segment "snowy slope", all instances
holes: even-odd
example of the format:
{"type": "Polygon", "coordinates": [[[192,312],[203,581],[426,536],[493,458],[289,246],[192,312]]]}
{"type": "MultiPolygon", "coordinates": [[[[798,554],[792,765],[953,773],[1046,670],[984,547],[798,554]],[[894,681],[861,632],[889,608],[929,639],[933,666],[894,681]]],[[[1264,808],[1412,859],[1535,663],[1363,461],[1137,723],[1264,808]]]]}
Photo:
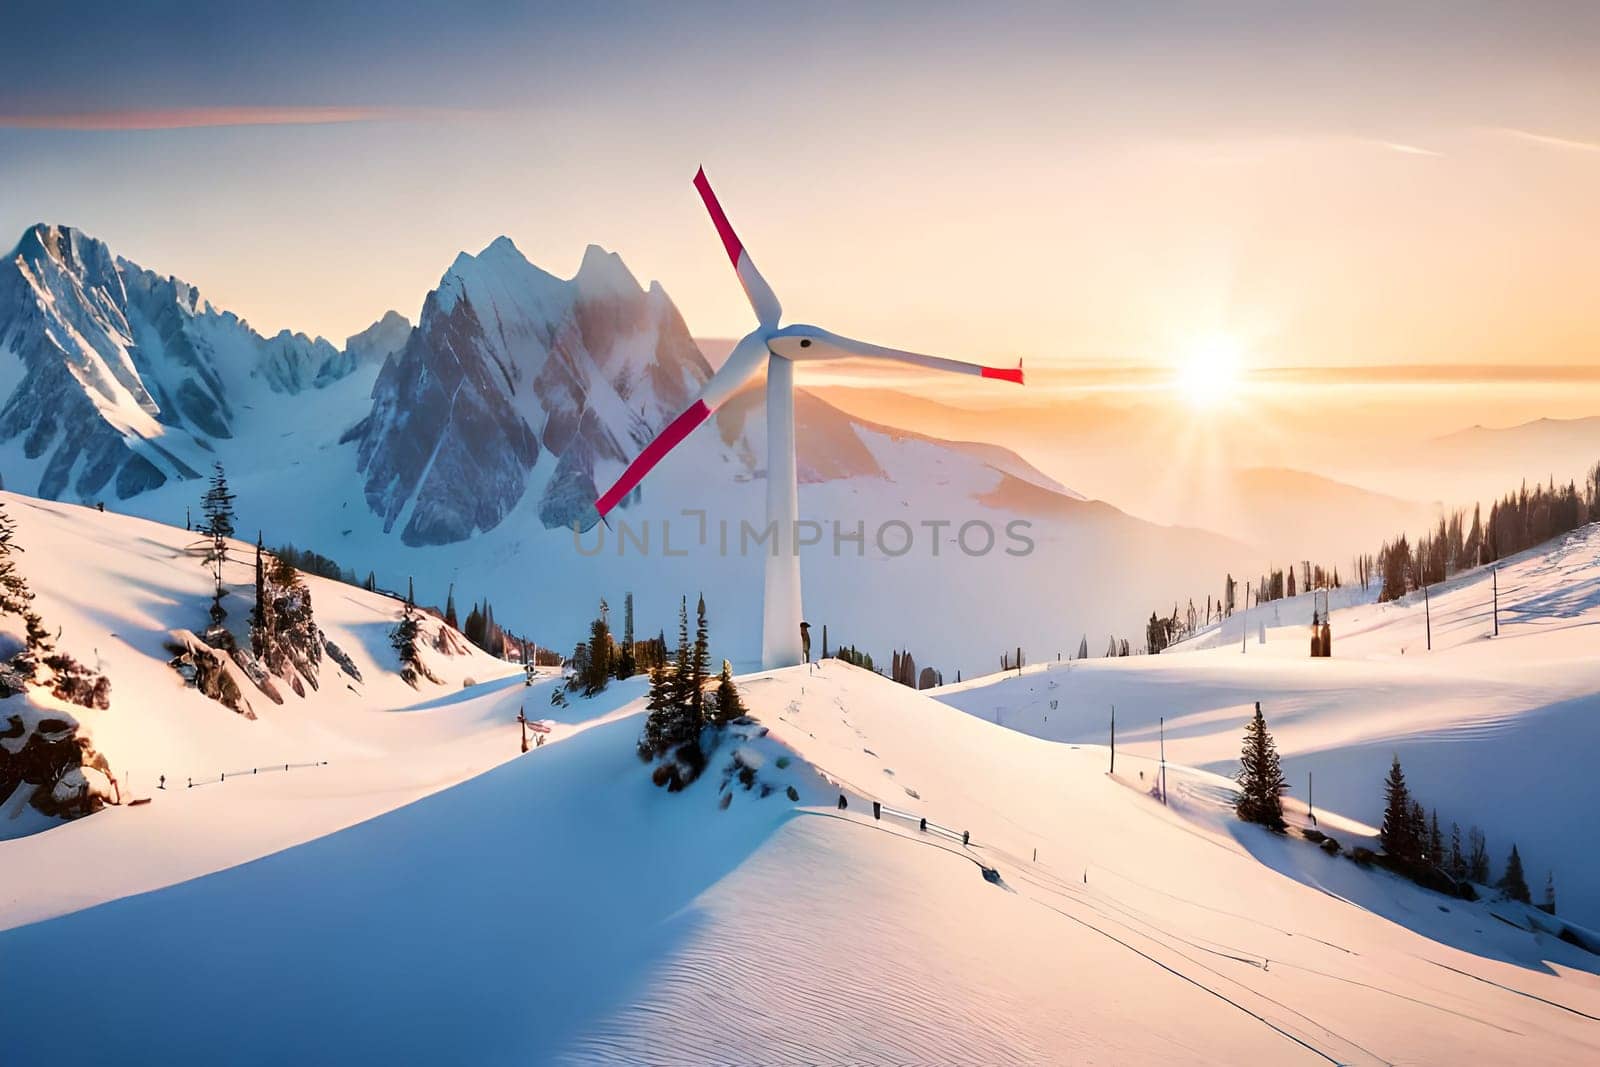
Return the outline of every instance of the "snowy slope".
{"type": "Polygon", "coordinates": [[[1305,800],[1308,774],[1314,776],[1314,801],[1375,827],[1382,817],[1381,783],[1393,753],[1400,755],[1413,792],[1438,814],[1447,836],[1451,821],[1483,827],[1497,872],[1515,840],[1537,900],[1549,871],[1554,875],[1561,914],[1600,927],[1600,863],[1581,841],[1599,795],[1590,763],[1600,739],[1600,667],[1592,652],[1600,619],[1600,526],[1591,526],[1500,564],[1500,634],[1492,638],[1492,577],[1486,569],[1467,572],[1429,590],[1433,651],[1426,650],[1428,621],[1420,592],[1384,606],[1356,588],[1334,592],[1332,660],[1308,659],[1310,598],[1302,595],[1251,609],[1159,656],[1041,664],[1018,675],[991,676],[938,690],[939,698],[990,722],[1053,740],[1105,744],[1115,703],[1119,747],[1146,766],[1158,750],[1158,720],[1164,716],[1168,760],[1227,773],[1236,767],[1244,720],[1259,699],[1278,743],[1294,796],[1305,800]]]}
{"type": "MultiPolygon", "coordinates": [[[[1232,820],[1227,782],[1202,769],[1170,768],[1170,808],[1148,796],[1149,746],[1133,711],[1114,778],[1103,747],[1033,738],[834,660],[740,680],[758,723],[722,740],[700,781],[676,796],[655,788],[633,750],[642,723],[642,678],[554,710],[547,678],[530,689],[479,655],[429,659],[447,683],[415,694],[390,674],[391,600],[312,579],[317,616],[364,676],[246,720],[180,686],[158,650],[162,634],[204,610],[206,581],[182,531],[86,509],[7,496],[21,544],[52,547],[22,561],[64,643],[112,674],[113,706],[84,720],[126,784],[151,804],[116,808],[0,845],[0,1028],[9,1062],[378,1060],[386,1062],[1240,1062],[1591,1062],[1600,1052],[1600,958],[1534,930],[1526,908],[1456,902],[1232,820]],[[326,766],[178,788],[187,775],[320,758],[326,766]],[[94,1040],[62,1045],[58,1015],[38,1009],[36,992],[73,989],[73,1025],[94,1040]],[[556,718],[549,743],[519,758],[514,713],[556,718]],[[748,792],[727,774],[736,748],[759,779],[748,792]],[[874,822],[871,800],[894,810],[874,822]]],[[[1558,613],[1523,595],[1491,651],[1517,648],[1544,670],[1582,631],[1540,628],[1558,613]]],[[[1226,654],[1216,650],[1025,674],[1023,685],[1123,675],[1117,701],[1139,702],[1135,666],[1151,675],[1226,654]]],[[[1591,567],[1594,554],[1581,538],[1569,551],[1506,568],[1509,587],[1584,593],[1540,568],[1591,567]]],[[[1425,717],[1446,682],[1430,677],[1411,689],[1368,688],[1425,717]]],[[[1403,624],[1348,635],[1373,665],[1403,624]]],[[[1319,804],[1324,828],[1355,841],[1362,824],[1319,804]]],[[[1283,637],[1249,661],[1294,673],[1283,637]]],[[[1179,673],[1163,690],[1175,699],[1200,683],[1179,673]]],[[[1455,665],[1457,698],[1481,680],[1455,665]]],[[[967,698],[999,691],[993,683],[953,689],[967,698]]],[[[727,638],[713,616],[713,656],[727,638]]]]}
{"type": "MultiPolygon", "coordinates": [[[[1131,773],[1104,775],[1104,750],[1056,745],[984,722],[873,675],[835,662],[744,679],[748,697],[771,734],[758,744],[774,782],[795,784],[799,803],[729,787],[724,811],[715,769],[679,796],[653,788],[631,749],[640,723],[637,698],[526,757],[345,831],[177,886],[27,925],[0,932],[0,950],[34,988],[61,988],[81,973],[83,954],[119,961],[119,975],[73,1003],[77,1024],[98,1036],[95,1053],[138,1064],[222,1055],[239,1064],[356,1057],[387,1062],[1190,1062],[1208,1063],[1589,1062],[1600,1052],[1600,989],[1595,956],[1496,921],[1486,906],[1458,905],[1226,819],[1208,775],[1175,773],[1170,809],[1143,795],[1131,773]],[[927,834],[906,819],[871,820],[869,798],[934,820],[927,834]],[[820,774],[842,782],[851,806],[839,813],[820,774]],[[936,826],[971,831],[970,848],[936,826]]],[[[0,1029],[25,1060],[63,1055],[49,1022],[13,995],[0,1000],[0,1029]]],[[[55,830],[32,839],[64,858],[80,843],[55,830]]],[[[187,796],[169,828],[205,817],[187,796]]],[[[608,710],[627,692],[596,699],[608,710]]]]}
{"type": "MultiPolygon", "coordinates": [[[[36,595],[35,606],[49,626],[60,629],[59,645],[112,680],[111,707],[102,711],[68,705],[41,691],[0,701],[0,723],[24,702],[75,718],[110,765],[124,795],[152,796],[165,774],[164,799],[204,796],[203,808],[221,813],[204,830],[204,849],[170,836],[160,816],[166,805],[115,810],[48,832],[81,837],[94,866],[55,869],[23,860],[37,844],[25,839],[8,845],[28,879],[46,878],[42,908],[148,888],[129,877],[174,881],[224,860],[233,862],[328,831],[454,781],[515,754],[515,710],[524,693],[520,669],[462,644],[461,654],[443,655],[427,648],[423,655],[442,683],[414,690],[402,682],[388,636],[400,614],[400,604],[385,596],[307,575],[315,621],[355,667],[358,677],[327,656],[319,669],[319,686],[300,697],[281,684],[282,705],[247,687],[253,721],[189,688],[169,665],[171,631],[204,627],[211,583],[193,534],[139,519],[1,493],[23,552],[14,557],[36,595]],[[325,761],[327,767],[278,774],[281,804],[298,803],[303,794],[318,798],[319,813],[268,825],[243,814],[226,814],[242,786],[229,782],[188,790],[186,783],[244,769],[325,761]],[[348,796],[352,781],[380,773],[386,795],[377,802],[348,796]],[[456,702],[469,676],[486,692],[486,699],[461,709],[456,702]],[[129,837],[112,825],[126,818],[129,837]]],[[[236,559],[225,572],[230,618],[242,621],[253,602],[251,547],[236,543],[236,559]]],[[[39,828],[21,792],[0,805],[0,840],[39,828]]],[[[12,875],[0,895],[10,905],[18,885],[12,875]]],[[[21,622],[11,617],[0,626],[9,635],[21,622]]],[[[431,634],[441,624],[430,618],[424,628],[431,634]]]]}

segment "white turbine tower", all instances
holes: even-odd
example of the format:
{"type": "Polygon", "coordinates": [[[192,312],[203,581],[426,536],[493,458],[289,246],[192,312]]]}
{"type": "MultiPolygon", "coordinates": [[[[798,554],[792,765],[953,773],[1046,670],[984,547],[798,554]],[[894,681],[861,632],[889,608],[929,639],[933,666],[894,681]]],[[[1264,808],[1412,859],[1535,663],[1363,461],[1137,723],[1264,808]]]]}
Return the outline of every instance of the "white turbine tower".
{"type": "Polygon", "coordinates": [[[766,362],[766,406],[768,442],[767,511],[773,542],[766,565],[762,652],[763,667],[769,669],[802,663],[800,570],[796,544],[798,513],[793,388],[795,361],[863,357],[893,360],[926,368],[1023,383],[1022,368],[996,368],[884,347],[850,339],[807,324],[780,327],[781,305],[733,230],[701,168],[694,180],[757,317],[758,327],[738,342],[726,361],[706,383],[698,399],[655,438],[594,505],[602,518],[615,508],[670,450],[702,423],[766,362]]]}

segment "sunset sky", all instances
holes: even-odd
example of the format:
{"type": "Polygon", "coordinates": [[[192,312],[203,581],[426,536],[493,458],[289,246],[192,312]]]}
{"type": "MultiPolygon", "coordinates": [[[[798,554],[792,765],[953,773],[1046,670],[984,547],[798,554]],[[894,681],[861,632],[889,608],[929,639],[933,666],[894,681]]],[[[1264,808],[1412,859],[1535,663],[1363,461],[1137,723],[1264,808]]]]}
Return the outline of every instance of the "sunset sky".
{"type": "Polygon", "coordinates": [[[329,16],[310,3],[224,16],[172,4],[74,4],[7,12],[0,40],[0,245],[37,220],[79,225],[142,264],[181,276],[267,333],[285,327],[342,339],[393,307],[412,317],[453,257],[507,233],[535,263],[567,276],[590,241],[619,252],[641,280],[660,279],[698,336],[739,336],[751,315],[689,180],[703,163],[754,257],[794,318],[890,344],[966,358],[1100,366],[1172,362],[1205,337],[1231,337],[1250,366],[1447,363],[1564,364],[1600,362],[1600,5],[1371,4],[1101,5],[1110,11],[915,5],[635,5],[401,4],[329,16]]]}

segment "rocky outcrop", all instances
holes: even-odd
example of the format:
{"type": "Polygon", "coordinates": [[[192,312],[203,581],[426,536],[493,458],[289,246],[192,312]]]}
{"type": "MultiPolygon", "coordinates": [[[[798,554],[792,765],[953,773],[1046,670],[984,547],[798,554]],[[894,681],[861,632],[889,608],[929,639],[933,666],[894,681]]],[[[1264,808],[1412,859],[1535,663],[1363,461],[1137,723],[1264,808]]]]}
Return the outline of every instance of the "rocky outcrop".
{"type": "Polygon", "coordinates": [[[233,655],[211,647],[191,631],[179,629],[171,632],[166,646],[172,657],[168,663],[192,686],[208,697],[247,719],[255,720],[256,716],[245,694],[241,679],[249,681],[261,688],[276,703],[282,704],[283,697],[261,683],[270,681],[263,670],[259,679],[251,677],[250,660],[237,652],[233,655]]]}
{"type": "Polygon", "coordinates": [[[65,713],[40,709],[28,703],[25,697],[13,696],[0,702],[0,805],[4,805],[20,791],[24,791],[29,805],[46,816],[74,819],[95,812],[115,796],[116,784],[108,763],[83,734],[77,720],[65,713]]]}

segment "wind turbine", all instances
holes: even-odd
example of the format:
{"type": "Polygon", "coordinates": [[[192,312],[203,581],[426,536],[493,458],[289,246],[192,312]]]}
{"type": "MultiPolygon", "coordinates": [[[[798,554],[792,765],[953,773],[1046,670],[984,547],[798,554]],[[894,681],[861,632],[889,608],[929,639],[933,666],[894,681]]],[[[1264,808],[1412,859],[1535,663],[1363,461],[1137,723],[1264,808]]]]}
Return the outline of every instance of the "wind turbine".
{"type": "Polygon", "coordinates": [[[795,538],[798,518],[796,453],[793,392],[794,362],[862,357],[897,361],[929,369],[1023,383],[1022,367],[998,368],[884,347],[847,338],[812,325],[800,324],[780,327],[781,305],[731,226],[702,168],[693,179],[756,315],[759,326],[739,341],[723,365],[707,380],[697,400],[658,434],[594,505],[602,519],[616,507],[661,460],[766,364],[767,472],[767,515],[773,543],[765,570],[762,660],[765,670],[802,663],[800,568],[795,538]]]}

